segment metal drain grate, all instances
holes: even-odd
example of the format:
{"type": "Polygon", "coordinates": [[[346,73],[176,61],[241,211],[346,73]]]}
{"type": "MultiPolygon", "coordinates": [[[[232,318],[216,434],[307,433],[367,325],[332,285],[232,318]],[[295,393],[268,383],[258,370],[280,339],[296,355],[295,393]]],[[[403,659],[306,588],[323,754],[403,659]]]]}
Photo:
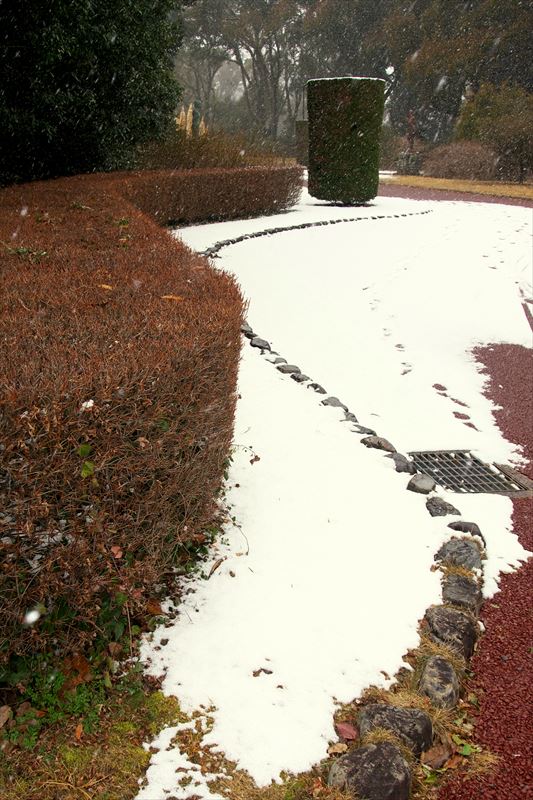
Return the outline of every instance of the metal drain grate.
{"type": "Polygon", "coordinates": [[[433,451],[413,452],[409,453],[418,471],[430,475],[441,486],[454,492],[469,493],[489,493],[530,495],[533,488],[533,482],[526,477],[521,475],[511,468],[500,465],[492,465],[482,462],[468,450],[453,450],[449,451],[433,451]]]}

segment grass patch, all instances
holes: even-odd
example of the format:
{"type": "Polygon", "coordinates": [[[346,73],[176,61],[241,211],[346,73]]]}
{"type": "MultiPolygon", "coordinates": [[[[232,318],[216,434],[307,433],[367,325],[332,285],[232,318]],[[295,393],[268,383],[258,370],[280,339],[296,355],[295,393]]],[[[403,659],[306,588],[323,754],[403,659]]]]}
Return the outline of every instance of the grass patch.
{"type": "Polygon", "coordinates": [[[138,779],[142,777],[150,761],[150,753],[142,747],[143,742],[151,739],[164,727],[186,720],[176,699],[153,690],[137,671],[132,670],[108,689],[96,715],[92,732],[86,733],[79,716],[63,714],[61,721],[49,725],[41,731],[30,755],[23,747],[15,747],[5,734],[0,747],[0,795],[3,800],[86,800],[126,800],[135,796],[138,790],[138,779]]]}
{"type": "Polygon", "coordinates": [[[396,175],[379,179],[385,183],[418,188],[447,190],[449,191],[482,194],[499,197],[506,197],[533,200],[533,184],[514,184],[498,182],[490,182],[459,179],[449,179],[418,176],[402,176],[396,175]]]}

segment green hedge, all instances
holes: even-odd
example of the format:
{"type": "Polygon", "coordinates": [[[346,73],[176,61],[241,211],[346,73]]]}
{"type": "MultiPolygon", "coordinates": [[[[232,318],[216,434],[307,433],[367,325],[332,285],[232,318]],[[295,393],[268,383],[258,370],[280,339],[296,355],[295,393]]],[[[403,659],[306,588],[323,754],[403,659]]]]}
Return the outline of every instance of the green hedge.
{"type": "Polygon", "coordinates": [[[323,80],[310,80],[307,85],[307,96],[309,123],[309,193],[319,199],[350,204],[364,203],[374,198],[378,190],[379,145],[384,106],[384,81],[379,79],[346,77],[323,80]]]}

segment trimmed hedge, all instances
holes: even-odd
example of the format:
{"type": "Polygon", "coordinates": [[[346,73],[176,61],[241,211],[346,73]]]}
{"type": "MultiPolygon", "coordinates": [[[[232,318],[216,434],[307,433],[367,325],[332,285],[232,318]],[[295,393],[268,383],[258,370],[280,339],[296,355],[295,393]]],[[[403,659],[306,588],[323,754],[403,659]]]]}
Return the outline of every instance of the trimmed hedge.
{"type": "MultiPolygon", "coordinates": [[[[0,191],[0,475],[0,664],[14,654],[53,650],[58,655],[80,649],[98,637],[118,638],[125,625],[144,618],[156,584],[194,547],[202,544],[218,517],[217,497],[231,441],[244,300],[233,280],[168,235],[132,204],[134,200],[160,220],[175,216],[198,220],[201,208],[216,217],[242,210],[218,176],[155,176],[157,192],[146,175],[83,176],[13,187],[0,191]],[[25,614],[35,608],[43,615],[35,625],[23,625],[25,614]],[[189,209],[183,199],[185,185],[190,193],[189,209]]],[[[248,199],[259,184],[268,188],[264,172],[250,185],[235,177],[248,199]]],[[[282,178],[293,190],[293,176],[282,178]]]]}
{"type": "Polygon", "coordinates": [[[378,180],[380,133],[384,109],[384,81],[379,79],[345,77],[320,80],[310,80],[307,84],[307,100],[309,123],[309,194],[319,199],[348,204],[364,203],[374,198],[378,191],[378,180]]]}
{"type": "Polygon", "coordinates": [[[112,185],[119,181],[120,189],[131,202],[161,223],[190,223],[202,221],[231,219],[247,216],[267,215],[285,210],[296,203],[301,191],[302,170],[299,166],[281,167],[264,167],[258,166],[235,169],[206,169],[175,171],[160,171],[121,173],[110,177],[112,185]]]}

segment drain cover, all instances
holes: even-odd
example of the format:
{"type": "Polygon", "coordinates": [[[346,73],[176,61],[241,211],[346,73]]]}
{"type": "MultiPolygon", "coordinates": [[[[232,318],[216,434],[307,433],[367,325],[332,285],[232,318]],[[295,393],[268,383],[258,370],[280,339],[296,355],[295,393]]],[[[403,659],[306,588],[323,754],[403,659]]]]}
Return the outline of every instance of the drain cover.
{"type": "Polygon", "coordinates": [[[449,451],[433,451],[413,452],[409,453],[418,471],[430,475],[441,486],[454,492],[469,493],[494,493],[530,496],[533,488],[533,482],[513,469],[503,465],[492,465],[482,462],[468,450],[453,450],[449,451]]]}

